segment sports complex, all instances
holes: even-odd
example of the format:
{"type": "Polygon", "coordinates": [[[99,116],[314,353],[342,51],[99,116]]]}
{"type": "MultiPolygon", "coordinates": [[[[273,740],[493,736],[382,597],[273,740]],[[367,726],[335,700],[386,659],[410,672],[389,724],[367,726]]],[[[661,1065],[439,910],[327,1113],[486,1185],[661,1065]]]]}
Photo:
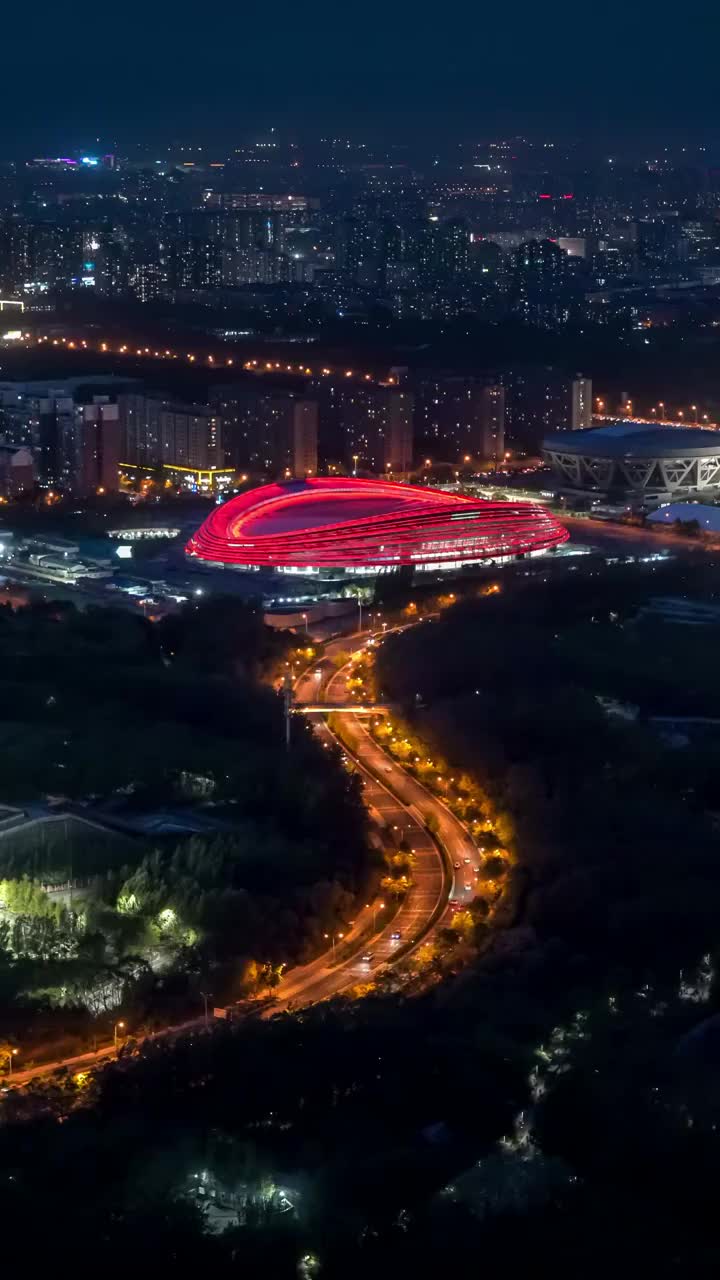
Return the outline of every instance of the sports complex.
{"type": "Polygon", "coordinates": [[[563,491],[609,495],[613,493],[639,502],[706,495],[714,496],[720,493],[720,432],[706,428],[657,425],[629,419],[589,429],[559,432],[544,438],[543,451],[563,491]]]}
{"type": "Polygon", "coordinates": [[[446,491],[379,480],[320,477],[283,483],[272,483],[244,493],[217,506],[186,545],[186,556],[212,565],[247,570],[263,569],[306,576],[375,575],[403,566],[434,572],[453,571],[474,563],[497,562],[548,551],[566,541],[568,533],[543,506],[521,501],[495,502],[446,491]]]}

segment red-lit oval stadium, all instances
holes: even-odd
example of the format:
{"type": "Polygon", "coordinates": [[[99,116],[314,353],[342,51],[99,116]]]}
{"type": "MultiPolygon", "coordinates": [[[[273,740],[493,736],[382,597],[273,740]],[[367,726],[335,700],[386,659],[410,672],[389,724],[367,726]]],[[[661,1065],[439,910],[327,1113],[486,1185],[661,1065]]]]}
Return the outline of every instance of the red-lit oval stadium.
{"type": "Polygon", "coordinates": [[[524,502],[494,502],[454,493],[384,481],[349,478],[311,478],[301,481],[268,484],[242,494],[215,508],[186,546],[187,555],[206,561],[241,568],[378,570],[404,565],[442,569],[470,562],[547,550],[565,541],[569,534],[542,506],[524,502]]]}

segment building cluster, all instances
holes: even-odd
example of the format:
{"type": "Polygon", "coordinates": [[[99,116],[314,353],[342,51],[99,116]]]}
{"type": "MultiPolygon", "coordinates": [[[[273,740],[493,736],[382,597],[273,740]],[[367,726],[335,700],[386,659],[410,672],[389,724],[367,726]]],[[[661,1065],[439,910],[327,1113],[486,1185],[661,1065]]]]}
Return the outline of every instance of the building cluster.
{"type": "Polygon", "coordinates": [[[135,474],[164,471],[164,479],[189,487],[215,487],[245,473],[248,477],[288,479],[335,472],[400,478],[429,465],[476,466],[495,471],[504,465],[506,444],[535,455],[544,434],[557,429],[582,429],[591,425],[591,382],[582,376],[568,377],[548,367],[494,375],[460,375],[452,372],[396,369],[383,382],[310,377],[292,386],[247,373],[234,382],[208,381],[194,400],[119,375],[76,377],[54,380],[0,382],[0,492],[9,497],[38,486],[81,496],[117,489],[120,471],[135,474]]]}
{"type": "Polygon", "coordinates": [[[115,300],[166,301],[236,309],[281,324],[297,318],[308,324],[385,312],[399,319],[422,320],[476,313],[494,319],[508,316],[553,329],[578,319],[586,323],[666,323],[664,317],[701,299],[707,307],[720,283],[720,178],[708,163],[589,164],[584,156],[533,147],[523,139],[402,159],[325,139],[306,149],[259,143],[213,159],[201,149],[170,151],[163,156],[48,158],[0,169],[0,296],[39,299],[59,291],[90,289],[115,300]]]}
{"type": "Polygon", "coordinates": [[[191,400],[133,379],[100,375],[53,380],[0,382],[0,491],[9,497],[34,486],[84,496],[117,488],[121,470],[133,475],[151,473],[187,487],[214,487],[238,477],[287,479],[335,472],[400,478],[428,465],[473,466],[492,471],[504,466],[506,443],[533,455],[547,431],[585,428],[591,424],[591,383],[580,375],[570,378],[548,367],[484,376],[395,368],[384,382],[309,377],[290,386],[249,373],[232,382],[198,382],[198,399],[191,400]]]}

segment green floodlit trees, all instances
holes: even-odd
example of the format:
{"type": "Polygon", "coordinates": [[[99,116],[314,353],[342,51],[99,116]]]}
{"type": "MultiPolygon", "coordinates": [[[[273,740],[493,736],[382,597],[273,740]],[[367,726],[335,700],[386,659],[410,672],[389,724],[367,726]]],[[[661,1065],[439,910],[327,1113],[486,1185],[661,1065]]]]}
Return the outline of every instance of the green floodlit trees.
{"type": "Polygon", "coordinates": [[[281,701],[260,675],[272,675],[296,639],[265,626],[260,608],[235,601],[202,601],[156,626],[124,611],[43,607],[0,613],[0,739],[6,760],[0,801],[20,807],[48,800],[80,803],[79,815],[101,811],[97,828],[71,815],[17,825],[0,839],[0,982],[10,994],[0,1017],[10,1032],[37,1007],[77,1006],[95,1012],[138,997],[140,1014],[161,1022],[165,1006],[183,1014],[197,1004],[195,988],[206,983],[218,998],[238,987],[237,975],[251,963],[276,967],[309,957],[322,947],[323,932],[352,916],[356,894],[366,896],[372,870],[360,787],[318,743],[303,721],[294,725],[291,760],[285,751],[281,701]]]}

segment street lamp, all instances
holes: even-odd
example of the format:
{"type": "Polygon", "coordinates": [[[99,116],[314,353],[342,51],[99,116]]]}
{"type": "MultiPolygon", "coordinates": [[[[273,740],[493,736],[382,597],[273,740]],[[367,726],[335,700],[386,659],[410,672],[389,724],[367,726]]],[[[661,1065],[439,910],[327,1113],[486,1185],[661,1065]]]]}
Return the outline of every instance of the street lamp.
{"type": "Polygon", "coordinates": [[[344,938],[344,932],[339,932],[337,933],[333,932],[332,934],[324,933],[325,940],[326,939],[332,938],[332,955],[333,963],[335,962],[336,940],[344,938]]]}
{"type": "Polygon", "coordinates": [[[125,1024],[122,1020],[115,1023],[114,1028],[114,1044],[115,1052],[117,1052],[118,1042],[118,1027],[122,1030],[125,1028],[125,1024]]]}
{"type": "Polygon", "coordinates": [[[354,466],[353,467],[353,475],[357,477],[357,467],[359,456],[358,454],[352,454],[352,458],[354,466]]]}
{"type": "Polygon", "coordinates": [[[376,924],[376,920],[378,911],[384,910],[385,906],[384,901],[379,903],[375,903],[373,907],[373,930],[375,930],[376,924]]]}
{"type": "Polygon", "coordinates": [[[17,1048],[13,1048],[8,1056],[8,1075],[11,1076],[12,1074],[13,1058],[17,1055],[19,1051],[17,1048]]]}
{"type": "Polygon", "coordinates": [[[306,612],[303,612],[301,615],[304,621],[306,635],[310,634],[309,633],[308,626],[308,616],[306,612]]]}

